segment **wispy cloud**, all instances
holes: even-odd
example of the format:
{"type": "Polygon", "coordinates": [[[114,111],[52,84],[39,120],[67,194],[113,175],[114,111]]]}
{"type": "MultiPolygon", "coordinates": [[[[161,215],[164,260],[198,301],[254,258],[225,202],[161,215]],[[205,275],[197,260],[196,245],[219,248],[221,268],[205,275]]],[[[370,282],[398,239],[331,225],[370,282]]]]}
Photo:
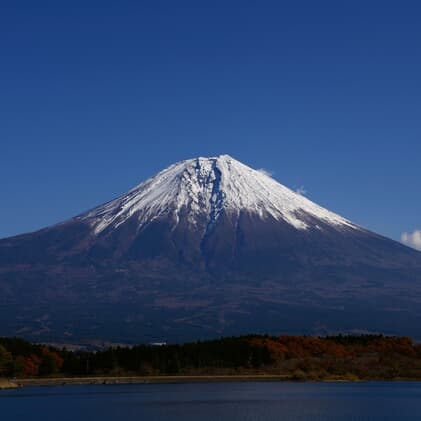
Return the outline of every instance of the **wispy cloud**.
{"type": "Polygon", "coordinates": [[[297,193],[303,196],[307,195],[307,191],[304,186],[300,186],[297,190],[296,188],[296,193],[297,193]]]}
{"type": "Polygon", "coordinates": [[[403,232],[401,235],[401,242],[406,245],[418,250],[421,251],[421,230],[415,230],[415,231],[411,233],[403,232]]]}
{"type": "Polygon", "coordinates": [[[267,176],[272,177],[274,174],[274,172],[264,168],[260,168],[259,170],[258,168],[258,171],[267,176]]]}

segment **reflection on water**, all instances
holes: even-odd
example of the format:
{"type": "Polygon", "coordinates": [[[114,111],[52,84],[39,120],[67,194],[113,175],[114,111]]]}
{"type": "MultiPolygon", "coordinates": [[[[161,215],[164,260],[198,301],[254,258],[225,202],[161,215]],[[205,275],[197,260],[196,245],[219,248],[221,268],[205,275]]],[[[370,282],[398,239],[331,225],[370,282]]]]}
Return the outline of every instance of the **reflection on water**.
{"type": "Polygon", "coordinates": [[[188,384],[122,385],[104,385],[31,388],[0,392],[0,409],[1,419],[17,421],[21,420],[100,421],[116,420],[133,421],[162,420],[205,421],[294,420],[328,421],[333,420],[353,421],[384,420],[421,420],[421,383],[417,382],[371,383],[210,383],[188,384]]]}

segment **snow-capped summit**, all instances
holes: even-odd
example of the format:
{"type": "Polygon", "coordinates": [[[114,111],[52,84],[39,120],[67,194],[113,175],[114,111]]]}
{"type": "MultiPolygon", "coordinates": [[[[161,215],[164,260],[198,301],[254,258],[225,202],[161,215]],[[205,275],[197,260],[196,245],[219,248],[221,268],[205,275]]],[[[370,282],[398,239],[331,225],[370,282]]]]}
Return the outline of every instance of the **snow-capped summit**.
{"type": "Polygon", "coordinates": [[[338,228],[342,226],[358,228],[344,218],[319,206],[301,195],[292,191],[261,171],[255,170],[227,155],[222,155],[215,157],[190,159],[176,163],[136,187],[126,194],[81,216],[81,218],[90,222],[97,234],[110,227],[116,228],[132,217],[137,219],[139,230],[151,221],[164,215],[171,215],[176,226],[182,214],[192,225],[201,221],[205,232],[216,223],[222,212],[238,218],[244,212],[264,218],[271,217],[276,220],[286,222],[297,229],[320,228],[318,221],[322,221],[338,228]]]}

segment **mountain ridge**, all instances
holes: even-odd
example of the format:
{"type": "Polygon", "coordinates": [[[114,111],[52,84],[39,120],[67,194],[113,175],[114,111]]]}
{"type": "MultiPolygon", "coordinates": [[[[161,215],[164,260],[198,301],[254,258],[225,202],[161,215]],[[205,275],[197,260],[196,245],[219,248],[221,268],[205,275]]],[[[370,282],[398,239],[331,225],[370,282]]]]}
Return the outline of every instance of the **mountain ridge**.
{"type": "Polygon", "coordinates": [[[253,332],[325,333],[361,331],[421,335],[421,260],[421,253],[367,230],[297,194],[261,172],[250,168],[227,155],[192,159],[178,162],[133,188],[126,194],[68,220],[42,230],[0,240],[0,315],[5,335],[22,334],[31,339],[89,338],[119,341],[169,338],[187,340],[253,332]]]}

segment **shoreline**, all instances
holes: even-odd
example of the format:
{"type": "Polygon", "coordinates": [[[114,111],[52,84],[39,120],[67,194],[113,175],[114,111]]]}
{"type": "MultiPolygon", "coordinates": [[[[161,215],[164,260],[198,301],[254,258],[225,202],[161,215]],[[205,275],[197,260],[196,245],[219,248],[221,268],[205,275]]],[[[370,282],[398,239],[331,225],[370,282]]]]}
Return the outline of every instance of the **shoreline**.
{"type": "Polygon", "coordinates": [[[264,381],[286,381],[291,380],[291,376],[287,375],[175,375],[173,376],[164,375],[160,376],[121,376],[117,377],[109,376],[87,377],[75,377],[16,379],[17,387],[75,385],[86,385],[90,384],[95,385],[137,384],[151,384],[186,383],[217,382],[241,382],[264,381]]]}
{"type": "Polygon", "coordinates": [[[196,375],[176,375],[174,376],[125,376],[117,377],[109,376],[87,377],[68,377],[46,378],[26,378],[10,380],[5,379],[0,381],[0,389],[11,389],[31,387],[65,386],[72,385],[107,385],[142,384],[168,384],[201,383],[224,382],[283,382],[306,383],[312,382],[329,383],[341,383],[370,382],[374,381],[391,382],[401,381],[414,382],[421,381],[421,379],[406,379],[402,378],[390,379],[365,379],[329,378],[317,380],[302,379],[298,380],[290,375],[196,375]]]}
{"type": "Polygon", "coordinates": [[[1,377],[0,382],[0,390],[13,389],[18,388],[19,386],[17,382],[10,381],[9,379],[2,379],[1,377]]]}

